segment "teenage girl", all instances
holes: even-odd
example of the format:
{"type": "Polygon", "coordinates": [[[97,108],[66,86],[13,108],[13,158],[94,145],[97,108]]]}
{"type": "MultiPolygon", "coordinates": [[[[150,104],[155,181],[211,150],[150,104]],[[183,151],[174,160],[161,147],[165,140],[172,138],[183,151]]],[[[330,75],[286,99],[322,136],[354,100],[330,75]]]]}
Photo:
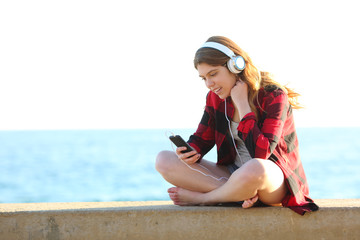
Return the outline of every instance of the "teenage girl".
{"type": "Polygon", "coordinates": [[[212,205],[222,203],[243,201],[242,208],[248,208],[252,206],[258,201],[267,205],[288,207],[300,214],[310,211],[316,211],[318,207],[309,196],[308,185],[299,154],[298,141],[293,118],[292,109],[301,107],[295,102],[298,94],[274,81],[268,73],[260,72],[253,64],[249,56],[238,46],[228,38],[216,36],[208,39],[206,43],[196,51],[194,65],[209,91],[203,116],[196,131],[187,142],[194,150],[184,154],[185,147],[176,148],[176,152],[168,151],[163,151],[158,154],[156,161],[156,169],[167,181],[175,186],[168,190],[169,195],[175,205],[212,205]],[[218,160],[216,164],[202,158],[216,144],[218,160]]]}

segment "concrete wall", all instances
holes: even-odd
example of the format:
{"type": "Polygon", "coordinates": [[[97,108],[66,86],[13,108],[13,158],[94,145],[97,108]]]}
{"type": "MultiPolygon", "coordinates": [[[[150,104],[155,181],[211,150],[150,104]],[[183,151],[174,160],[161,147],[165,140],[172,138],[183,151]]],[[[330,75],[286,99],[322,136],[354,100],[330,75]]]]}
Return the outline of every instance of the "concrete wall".
{"type": "Polygon", "coordinates": [[[344,200],[315,200],[320,207],[319,211],[301,216],[286,208],[274,207],[268,207],[245,209],[238,207],[184,207],[174,206],[169,202],[116,202],[94,203],[40,203],[18,204],[0,204],[0,240],[25,239],[80,239],[84,240],[101,239],[179,239],[183,240],[196,239],[321,239],[360,239],[360,199],[346,199],[344,200]]]}

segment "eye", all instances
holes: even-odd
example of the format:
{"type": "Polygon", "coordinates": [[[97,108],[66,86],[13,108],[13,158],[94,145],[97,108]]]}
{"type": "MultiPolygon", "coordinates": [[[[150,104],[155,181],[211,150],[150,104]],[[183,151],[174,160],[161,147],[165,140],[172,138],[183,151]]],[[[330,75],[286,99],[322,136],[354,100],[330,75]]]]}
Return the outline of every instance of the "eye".
{"type": "Polygon", "coordinates": [[[213,76],[211,77],[216,76],[217,72],[213,72],[215,73],[211,73],[210,76],[213,76]]]}

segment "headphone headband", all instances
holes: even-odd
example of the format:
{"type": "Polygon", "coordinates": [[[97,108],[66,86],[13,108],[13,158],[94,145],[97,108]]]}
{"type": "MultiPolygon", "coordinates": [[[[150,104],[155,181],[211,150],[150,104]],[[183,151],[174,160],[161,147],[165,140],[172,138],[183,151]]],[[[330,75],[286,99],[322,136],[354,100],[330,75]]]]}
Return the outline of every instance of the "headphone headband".
{"type": "Polygon", "coordinates": [[[209,48],[213,48],[218,50],[222,52],[228,56],[228,57],[232,58],[236,57],[235,56],[234,52],[227,47],[219,43],[215,42],[205,42],[202,46],[201,48],[207,47],[209,48]]]}
{"type": "Polygon", "coordinates": [[[219,51],[220,51],[226,55],[230,58],[227,62],[227,66],[228,68],[232,73],[237,74],[241,72],[241,71],[245,69],[245,65],[246,65],[244,58],[242,56],[238,56],[234,54],[234,52],[227,47],[219,43],[215,42],[205,42],[202,46],[201,48],[213,48],[219,51]]]}

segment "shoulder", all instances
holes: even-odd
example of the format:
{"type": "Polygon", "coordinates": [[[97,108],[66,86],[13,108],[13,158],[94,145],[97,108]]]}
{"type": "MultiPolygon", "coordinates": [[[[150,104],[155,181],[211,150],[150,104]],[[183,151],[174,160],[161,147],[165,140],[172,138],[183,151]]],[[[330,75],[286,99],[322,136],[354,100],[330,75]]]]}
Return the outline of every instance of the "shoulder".
{"type": "Polygon", "coordinates": [[[277,95],[286,94],[283,89],[279,86],[275,85],[268,85],[263,88],[263,90],[267,93],[271,93],[273,95],[277,95]]]}
{"type": "Polygon", "coordinates": [[[259,90],[258,95],[261,98],[269,99],[278,98],[283,98],[287,99],[287,93],[280,87],[276,85],[267,85],[259,90]]]}
{"type": "Polygon", "coordinates": [[[259,89],[257,99],[257,103],[263,111],[267,112],[272,110],[273,108],[277,108],[275,109],[286,107],[288,104],[288,98],[287,94],[281,87],[274,85],[268,85],[263,88],[259,89]]]}

